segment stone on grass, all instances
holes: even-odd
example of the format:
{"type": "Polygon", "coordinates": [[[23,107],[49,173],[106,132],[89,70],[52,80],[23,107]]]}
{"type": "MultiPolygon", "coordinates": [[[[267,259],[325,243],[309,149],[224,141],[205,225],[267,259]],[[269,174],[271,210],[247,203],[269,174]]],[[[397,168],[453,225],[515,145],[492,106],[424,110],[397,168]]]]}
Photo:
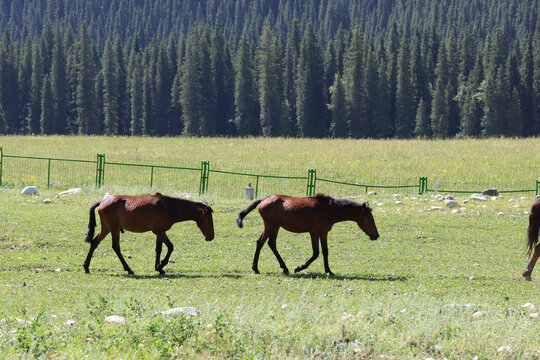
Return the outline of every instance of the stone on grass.
{"type": "Polygon", "coordinates": [[[111,316],[106,317],[104,321],[105,323],[109,323],[124,324],[125,322],[125,318],[120,316],[115,315],[111,315],[111,316]]]}
{"type": "Polygon", "coordinates": [[[511,351],[511,346],[503,346],[499,347],[497,351],[500,353],[500,352],[507,351],[511,351]]]}
{"type": "Polygon", "coordinates": [[[396,201],[395,202],[396,205],[402,204],[402,201],[398,201],[400,200],[396,201]]]}
{"type": "Polygon", "coordinates": [[[486,313],[485,311],[478,311],[476,312],[472,315],[473,319],[478,319],[483,317],[487,314],[486,313]]]}
{"type": "Polygon", "coordinates": [[[443,200],[444,199],[443,195],[439,194],[438,193],[435,197],[435,199],[439,200],[443,200]]]}
{"type": "Polygon", "coordinates": [[[487,201],[487,198],[481,195],[477,194],[474,194],[469,197],[470,200],[483,201],[487,201]]]}
{"type": "Polygon", "coordinates": [[[495,188],[490,188],[482,191],[482,195],[489,196],[497,196],[499,195],[497,189],[495,188]]]}
{"type": "Polygon", "coordinates": [[[457,205],[456,201],[455,201],[451,199],[448,199],[444,200],[444,202],[445,203],[447,207],[456,207],[457,205]]]}
{"type": "Polygon", "coordinates": [[[164,311],[161,312],[162,315],[172,315],[182,313],[191,316],[196,316],[200,315],[200,310],[194,307],[176,307],[178,308],[174,308],[164,311]]]}
{"type": "Polygon", "coordinates": [[[16,318],[16,320],[19,324],[23,324],[30,323],[30,321],[26,321],[26,320],[20,318],[16,318]]]}
{"type": "Polygon", "coordinates": [[[26,195],[30,195],[37,194],[38,192],[38,188],[35,186],[27,186],[22,190],[21,194],[26,195]]]}
{"type": "Polygon", "coordinates": [[[448,200],[454,200],[454,196],[449,194],[443,197],[445,198],[443,199],[448,200]]]}
{"type": "Polygon", "coordinates": [[[491,198],[492,201],[496,201],[498,198],[499,197],[493,196],[491,198]]]}
{"type": "Polygon", "coordinates": [[[433,206],[429,209],[433,211],[436,210],[443,210],[443,207],[433,206]]]}
{"type": "Polygon", "coordinates": [[[51,203],[51,200],[48,198],[47,198],[43,200],[43,203],[51,203]]]}
{"type": "Polygon", "coordinates": [[[374,191],[370,191],[366,194],[369,195],[375,195],[378,194],[374,191]]]}
{"type": "Polygon", "coordinates": [[[538,318],[538,313],[534,312],[536,313],[533,313],[529,314],[529,317],[532,318],[538,318]]]}
{"type": "Polygon", "coordinates": [[[505,214],[502,212],[498,212],[497,216],[498,215],[501,216],[505,214]]]}
{"type": "Polygon", "coordinates": [[[68,320],[64,322],[64,325],[71,327],[72,326],[76,323],[75,322],[74,320],[68,320]]]}
{"type": "Polygon", "coordinates": [[[459,210],[458,209],[454,209],[450,212],[453,214],[455,214],[459,212],[459,210]]]}
{"type": "Polygon", "coordinates": [[[80,192],[83,190],[80,188],[74,188],[70,189],[63,191],[59,193],[60,196],[65,195],[75,194],[80,192]]]}

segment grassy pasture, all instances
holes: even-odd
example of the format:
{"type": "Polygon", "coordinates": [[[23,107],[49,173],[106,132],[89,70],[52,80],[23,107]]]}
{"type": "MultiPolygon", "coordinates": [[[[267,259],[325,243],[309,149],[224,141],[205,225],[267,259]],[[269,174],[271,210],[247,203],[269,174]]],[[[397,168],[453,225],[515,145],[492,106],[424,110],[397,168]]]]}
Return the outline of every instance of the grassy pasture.
{"type": "MultiPolygon", "coordinates": [[[[194,223],[179,223],[168,233],[176,248],[163,278],[154,271],[154,237],[150,234],[122,234],[121,248],[136,276],[127,276],[111,248],[108,237],[95,253],[88,276],[81,268],[89,246],[83,241],[87,227],[89,206],[107,191],[135,194],[150,191],[146,188],[119,185],[98,190],[88,187],[80,194],[55,198],[58,189],[41,190],[39,196],[23,197],[18,189],[0,189],[0,357],[5,358],[210,358],[461,359],[540,359],[540,319],[529,316],[535,311],[522,306],[528,302],[540,307],[540,267],[533,275],[534,282],[524,282],[520,275],[526,264],[525,235],[533,194],[513,194],[483,203],[462,203],[466,196],[457,196],[458,212],[430,210],[432,206],[444,206],[430,195],[420,196],[410,193],[381,192],[377,195],[356,194],[357,199],[382,202],[372,208],[382,238],[372,243],[353,223],[338,223],[329,236],[330,266],[337,276],[329,279],[323,272],[322,255],[303,273],[284,277],[269,247],[262,248],[259,266],[262,275],[252,274],[251,263],[256,241],[263,227],[257,212],[249,213],[242,230],[235,226],[236,214],[249,202],[212,193],[206,198],[215,210],[216,240],[206,243],[194,223]],[[162,315],[158,312],[180,306],[194,306],[202,311],[198,317],[162,315]],[[104,324],[105,317],[112,314],[126,317],[124,325],[104,324]]],[[[130,139],[116,138],[2,137],[0,143],[4,151],[62,156],[101,152],[129,159],[145,149],[140,161],[179,162],[210,160],[214,165],[288,172],[310,168],[376,179],[438,174],[447,181],[465,181],[476,177],[487,182],[508,183],[538,178],[540,167],[540,139],[514,140],[510,139],[433,141],[332,141],[277,139],[130,139]]],[[[279,232],[278,249],[291,270],[312,255],[308,235],[279,232]]],[[[168,190],[170,195],[179,195],[181,191],[168,190]]],[[[344,196],[337,190],[330,195],[344,196]]]]}

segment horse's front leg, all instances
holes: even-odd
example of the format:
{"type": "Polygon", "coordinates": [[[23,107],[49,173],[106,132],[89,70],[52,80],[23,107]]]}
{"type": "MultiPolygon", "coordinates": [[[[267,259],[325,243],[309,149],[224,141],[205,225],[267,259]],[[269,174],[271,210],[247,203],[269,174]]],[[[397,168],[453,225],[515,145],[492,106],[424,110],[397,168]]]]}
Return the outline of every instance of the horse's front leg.
{"type": "Polygon", "coordinates": [[[540,256],[540,245],[536,245],[534,252],[525,270],[522,275],[527,281],[532,281],[532,273],[534,268],[537,261],[540,256]]]}
{"type": "Polygon", "coordinates": [[[331,276],[335,276],[332,272],[329,267],[328,257],[328,253],[327,238],[328,233],[323,233],[320,238],[322,251],[324,261],[324,265],[325,273],[331,276]]]}
{"type": "Polygon", "coordinates": [[[156,238],[156,246],[155,250],[156,254],[155,261],[155,270],[159,272],[161,273],[159,274],[164,274],[164,272],[160,267],[160,259],[162,248],[162,243],[163,243],[160,237],[158,235],[156,238]]]}
{"type": "Polygon", "coordinates": [[[310,234],[312,243],[313,253],[312,257],[310,259],[309,258],[305,264],[299,266],[295,269],[295,273],[299,272],[305,269],[318,257],[319,253],[319,234],[311,233],[310,234]]]}

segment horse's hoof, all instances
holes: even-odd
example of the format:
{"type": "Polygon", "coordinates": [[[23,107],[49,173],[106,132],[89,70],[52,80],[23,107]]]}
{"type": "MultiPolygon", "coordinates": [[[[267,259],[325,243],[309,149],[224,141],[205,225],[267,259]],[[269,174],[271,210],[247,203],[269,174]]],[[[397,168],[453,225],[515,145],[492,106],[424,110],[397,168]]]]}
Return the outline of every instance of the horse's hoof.
{"type": "Polygon", "coordinates": [[[166,273],[164,271],[160,269],[161,270],[158,270],[160,275],[164,275],[166,273]]]}
{"type": "Polygon", "coordinates": [[[259,270],[257,268],[253,268],[254,273],[256,274],[260,274],[259,270]]]}
{"type": "Polygon", "coordinates": [[[521,275],[525,278],[526,281],[532,281],[532,277],[530,273],[525,272],[521,275]]]}
{"type": "Polygon", "coordinates": [[[134,272],[132,270],[128,270],[128,275],[134,275],[134,272]]]}
{"type": "Polygon", "coordinates": [[[287,268],[283,270],[283,274],[285,275],[289,275],[289,271],[287,268]]]}
{"type": "Polygon", "coordinates": [[[326,272],[327,276],[332,277],[336,276],[335,275],[333,272],[329,271],[326,272]]]}
{"type": "Polygon", "coordinates": [[[84,265],[83,266],[83,267],[85,271],[86,274],[89,274],[90,273],[89,268],[88,266],[84,265]]]}

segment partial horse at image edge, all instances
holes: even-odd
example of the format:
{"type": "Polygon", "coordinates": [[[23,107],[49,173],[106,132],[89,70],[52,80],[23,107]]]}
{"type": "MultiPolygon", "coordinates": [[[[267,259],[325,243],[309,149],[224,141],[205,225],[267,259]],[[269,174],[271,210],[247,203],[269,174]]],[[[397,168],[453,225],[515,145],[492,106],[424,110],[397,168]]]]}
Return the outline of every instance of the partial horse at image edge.
{"type": "Polygon", "coordinates": [[[89,252],[83,265],[85,272],[89,274],[89,266],[93,253],[103,239],[111,232],[112,238],[112,247],[128,274],[134,274],[121,253],[118,235],[125,230],[137,233],[152,231],[156,236],[156,250],[155,270],[164,275],[163,269],[168,263],[174,247],[166,233],[175,223],[190,220],[195,221],[207,241],[211,241],[214,237],[214,227],[211,207],[207,204],[184,199],[167,196],[160,193],[156,193],[152,195],[135,196],[119,195],[111,195],[95,203],[90,207],[89,216],[88,232],[85,241],[91,244],[89,252]],[[96,207],[100,216],[101,224],[101,231],[94,237],[96,224],[95,213],[96,207]],[[160,258],[163,242],[167,247],[167,254],[161,262],[160,258]]]}
{"type": "Polygon", "coordinates": [[[534,268],[537,261],[540,256],[540,245],[538,245],[539,238],[540,222],[540,199],[537,199],[533,205],[530,212],[529,217],[529,224],[527,234],[527,244],[528,256],[530,256],[530,260],[525,270],[522,275],[527,281],[532,281],[532,273],[534,268]]]}
{"type": "Polygon", "coordinates": [[[338,199],[320,194],[312,197],[296,197],[281,195],[271,195],[263,199],[257,200],[238,213],[237,224],[242,229],[245,216],[257,207],[264,223],[264,229],[257,242],[252,267],[253,271],[258,274],[258,261],[261,250],[267,239],[269,245],[285,274],[289,274],[289,270],[277,250],[276,243],[278,232],[280,227],[295,233],[302,233],[309,232],[312,243],[313,255],[306,263],[297,267],[294,272],[303,271],[319,256],[319,240],[322,249],[325,273],[333,275],[329,267],[328,258],[327,235],[335,223],[346,221],[354,221],[373,241],[380,237],[372,215],[372,210],[367,203],[360,203],[345,199],[338,199]]]}

